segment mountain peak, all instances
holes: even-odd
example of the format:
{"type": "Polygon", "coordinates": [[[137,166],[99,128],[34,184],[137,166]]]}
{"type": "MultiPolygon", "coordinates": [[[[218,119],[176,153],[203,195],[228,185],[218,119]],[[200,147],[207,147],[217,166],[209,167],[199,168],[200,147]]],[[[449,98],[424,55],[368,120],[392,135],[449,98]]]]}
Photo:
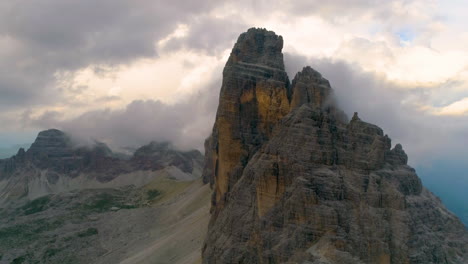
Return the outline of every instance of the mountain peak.
{"type": "Polygon", "coordinates": [[[71,141],[69,136],[62,131],[55,129],[50,129],[39,132],[34,142],[28,150],[28,153],[38,153],[53,154],[51,155],[62,153],[67,149],[71,148],[71,141]]]}
{"type": "Polygon", "coordinates": [[[292,90],[291,109],[296,108],[306,103],[316,107],[322,108],[331,99],[332,89],[328,80],[322,77],[320,73],[309,66],[307,66],[302,69],[302,71],[298,72],[292,82],[292,90]]]}
{"type": "Polygon", "coordinates": [[[227,64],[241,63],[254,64],[284,70],[284,64],[282,51],[283,45],[283,41],[282,37],[275,34],[274,32],[259,28],[252,28],[240,35],[232,51],[227,64]]]}

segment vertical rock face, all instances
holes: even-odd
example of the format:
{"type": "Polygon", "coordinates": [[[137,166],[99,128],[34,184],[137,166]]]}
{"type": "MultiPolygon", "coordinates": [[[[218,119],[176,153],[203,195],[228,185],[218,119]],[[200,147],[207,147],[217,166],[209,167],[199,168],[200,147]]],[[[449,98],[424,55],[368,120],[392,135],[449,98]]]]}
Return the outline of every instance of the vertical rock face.
{"type": "Polygon", "coordinates": [[[223,72],[223,80],[220,97],[220,106],[217,112],[216,122],[214,126],[212,136],[207,142],[207,155],[205,173],[205,182],[211,181],[214,185],[214,202],[221,207],[225,198],[225,194],[230,191],[240,177],[247,162],[263,143],[268,139],[275,124],[289,112],[289,82],[288,77],[284,69],[283,56],[281,52],[283,44],[282,37],[278,36],[272,32],[260,29],[251,29],[239,37],[238,41],[234,47],[223,72]]]}
{"type": "Polygon", "coordinates": [[[212,185],[214,194],[211,219],[203,253],[203,263],[445,263],[468,263],[468,234],[462,223],[442,205],[438,199],[423,187],[414,170],[407,165],[408,157],[399,143],[391,150],[391,141],[379,127],[360,120],[356,112],[350,122],[331,100],[332,90],[328,81],[310,67],[305,67],[294,79],[290,86],[284,70],[281,52],[282,38],[264,29],[251,29],[240,36],[225,67],[218,111],[212,135],[206,142],[204,180],[212,185]]]}

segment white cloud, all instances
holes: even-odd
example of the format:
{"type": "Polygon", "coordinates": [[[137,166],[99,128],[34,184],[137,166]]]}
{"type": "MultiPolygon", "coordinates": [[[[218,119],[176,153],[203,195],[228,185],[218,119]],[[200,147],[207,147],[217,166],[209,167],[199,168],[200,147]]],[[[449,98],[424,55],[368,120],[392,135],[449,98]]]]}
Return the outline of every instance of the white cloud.
{"type": "Polygon", "coordinates": [[[462,115],[468,115],[468,97],[466,97],[460,100],[443,107],[434,108],[430,109],[435,115],[455,115],[453,116],[462,115]]]}

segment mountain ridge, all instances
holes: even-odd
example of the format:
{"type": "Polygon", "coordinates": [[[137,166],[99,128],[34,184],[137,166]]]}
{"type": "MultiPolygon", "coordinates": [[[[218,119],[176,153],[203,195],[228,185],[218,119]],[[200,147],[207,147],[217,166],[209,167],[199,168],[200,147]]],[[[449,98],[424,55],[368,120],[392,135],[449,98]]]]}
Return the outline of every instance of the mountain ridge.
{"type": "Polygon", "coordinates": [[[19,149],[17,154],[7,159],[0,159],[0,200],[4,201],[27,196],[32,199],[46,194],[83,188],[109,185],[115,186],[132,185],[132,178],[125,176],[138,171],[149,172],[134,179],[136,185],[142,184],[154,176],[154,172],[164,172],[181,179],[194,179],[201,175],[201,169],[203,161],[203,155],[198,151],[177,151],[168,143],[162,143],[152,142],[137,149],[130,158],[122,158],[114,153],[106,144],[99,142],[85,146],[74,143],[69,135],[57,129],[50,129],[39,132],[35,141],[27,151],[22,148],[19,149]],[[31,196],[31,189],[38,189],[38,193],[31,196]]]}

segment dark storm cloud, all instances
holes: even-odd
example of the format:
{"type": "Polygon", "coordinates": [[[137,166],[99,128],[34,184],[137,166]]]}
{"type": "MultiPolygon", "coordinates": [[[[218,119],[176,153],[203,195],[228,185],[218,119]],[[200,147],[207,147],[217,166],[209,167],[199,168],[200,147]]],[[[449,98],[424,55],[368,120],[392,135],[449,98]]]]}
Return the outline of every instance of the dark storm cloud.
{"type": "Polygon", "coordinates": [[[309,65],[321,72],[323,76],[329,80],[334,90],[339,106],[350,116],[356,111],[364,121],[380,125],[392,140],[392,144],[401,143],[410,155],[410,162],[417,163],[448,157],[467,159],[466,151],[460,145],[465,139],[468,128],[468,117],[444,116],[433,116],[412,103],[408,99],[414,99],[418,102],[424,102],[433,97],[431,93],[439,93],[439,88],[427,88],[404,86],[398,85],[375,73],[365,72],[356,65],[352,65],[342,61],[335,61],[328,59],[317,59],[291,54],[285,54],[285,62],[288,73],[291,77],[304,66],[309,65]]]}
{"type": "Polygon", "coordinates": [[[168,35],[181,23],[187,22],[191,17],[209,11],[214,1],[207,0],[199,1],[178,0],[170,1],[149,1],[104,0],[100,1],[88,0],[73,1],[53,0],[28,1],[23,0],[3,1],[0,5],[0,48],[10,50],[6,53],[0,52],[0,109],[29,106],[37,104],[46,105],[54,100],[60,101],[64,95],[55,86],[55,73],[62,71],[73,71],[92,64],[102,64],[111,65],[128,63],[135,59],[156,56],[155,42],[168,35]]]}

